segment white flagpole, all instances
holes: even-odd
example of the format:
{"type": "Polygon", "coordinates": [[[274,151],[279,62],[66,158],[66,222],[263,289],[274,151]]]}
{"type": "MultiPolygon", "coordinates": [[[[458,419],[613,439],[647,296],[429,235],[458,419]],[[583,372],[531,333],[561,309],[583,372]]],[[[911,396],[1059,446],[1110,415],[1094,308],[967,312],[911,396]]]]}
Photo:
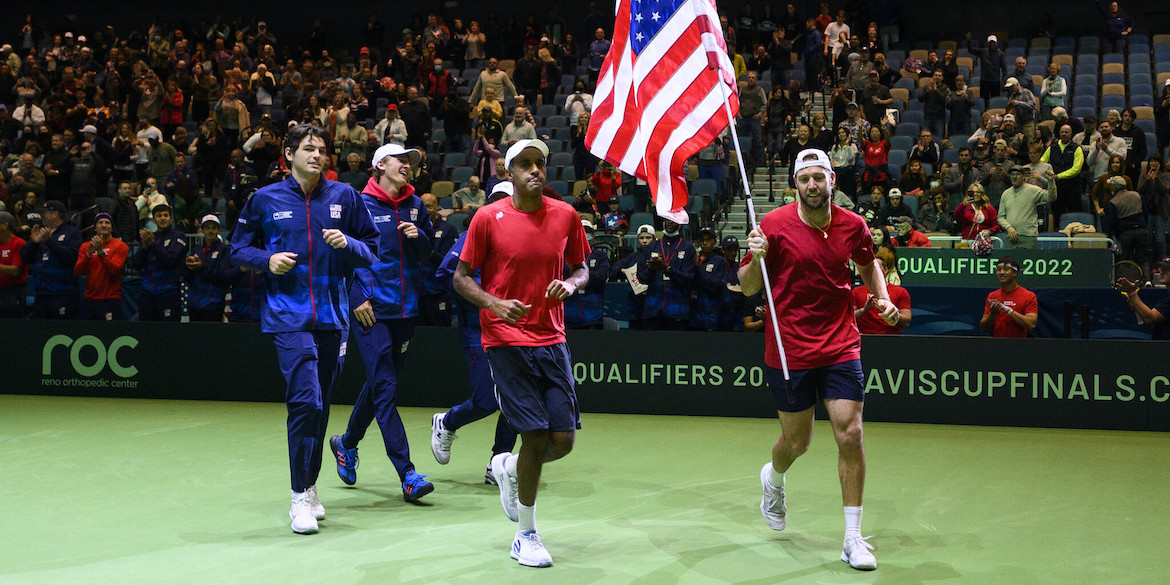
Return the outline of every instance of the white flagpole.
{"type": "MultiPolygon", "coordinates": [[[[758,230],[758,224],[754,208],[754,204],[744,164],[734,117],[731,110],[727,88],[721,77],[718,84],[722,93],[724,108],[735,145],[735,149],[741,181],[743,186],[750,224],[753,230],[758,230]]],[[[766,298],[771,327],[776,340],[786,387],[790,401],[793,399],[790,377],[786,355],[778,323],[778,318],[765,260],[761,258],[761,271],[763,283],[763,291],[766,298]]],[[[710,56],[718,53],[718,47],[713,45],[709,34],[703,34],[702,37],[705,48],[709,55],[709,68],[719,72],[718,64],[712,60],[710,56]]],[[[698,18],[706,18],[706,14],[697,14],[698,18]]],[[[699,9],[696,4],[696,13],[699,9]]]]}

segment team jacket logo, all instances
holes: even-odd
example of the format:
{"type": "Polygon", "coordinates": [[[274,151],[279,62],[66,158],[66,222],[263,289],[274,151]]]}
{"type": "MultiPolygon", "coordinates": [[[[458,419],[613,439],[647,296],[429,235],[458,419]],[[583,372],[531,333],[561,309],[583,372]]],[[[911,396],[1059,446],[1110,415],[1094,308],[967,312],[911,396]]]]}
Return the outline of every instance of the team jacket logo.
{"type": "Polygon", "coordinates": [[[389,222],[393,219],[391,215],[385,215],[381,216],[373,216],[373,221],[376,223],[384,223],[389,222]]]}
{"type": "Polygon", "coordinates": [[[330,217],[333,219],[340,219],[341,217],[342,206],[339,204],[331,204],[329,210],[330,208],[330,217]]]}
{"type": "Polygon", "coordinates": [[[413,208],[411,209],[410,210],[410,220],[413,222],[418,220],[418,210],[417,208],[413,208]]]}
{"type": "Polygon", "coordinates": [[[436,239],[440,239],[442,237],[443,231],[444,230],[439,230],[435,232],[435,237],[436,239]]]}
{"type": "Polygon", "coordinates": [[[291,211],[282,211],[280,212],[274,212],[272,216],[273,220],[280,220],[289,219],[293,216],[291,211]]]}

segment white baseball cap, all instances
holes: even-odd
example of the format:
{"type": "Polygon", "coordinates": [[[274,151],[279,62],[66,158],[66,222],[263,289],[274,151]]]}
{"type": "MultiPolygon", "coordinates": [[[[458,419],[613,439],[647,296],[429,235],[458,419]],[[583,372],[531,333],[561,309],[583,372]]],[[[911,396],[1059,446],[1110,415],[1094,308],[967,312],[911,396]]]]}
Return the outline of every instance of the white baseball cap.
{"type": "Polygon", "coordinates": [[[582,219],[581,221],[583,228],[591,231],[595,231],[596,227],[590,220],[586,219],[582,219]]]}
{"type": "Polygon", "coordinates": [[[514,194],[514,189],[513,184],[509,181],[503,181],[496,184],[489,195],[489,199],[492,199],[492,196],[498,193],[501,193],[505,195],[510,196],[514,194]]]}
{"type": "Polygon", "coordinates": [[[800,171],[806,168],[813,167],[823,167],[826,171],[831,171],[832,167],[830,160],[825,152],[819,149],[813,148],[809,148],[799,152],[795,159],[795,164],[792,172],[793,178],[800,171]]]}
{"type": "Polygon", "coordinates": [[[407,149],[399,145],[393,144],[384,144],[377,149],[374,154],[371,163],[373,165],[382,160],[388,156],[397,156],[405,154],[408,155],[411,166],[417,166],[421,161],[422,157],[422,153],[415,149],[407,149]]]}
{"type": "Polygon", "coordinates": [[[987,37],[987,42],[997,42],[998,44],[998,39],[996,35],[992,34],[987,37]]]}
{"type": "Polygon", "coordinates": [[[524,150],[528,148],[535,148],[541,152],[543,156],[547,158],[549,154],[549,148],[544,142],[538,139],[526,139],[518,141],[509,148],[505,157],[505,168],[511,168],[511,162],[524,150]]]}
{"type": "Polygon", "coordinates": [[[200,222],[200,226],[201,226],[209,222],[214,222],[217,226],[220,225],[219,219],[216,215],[212,214],[207,214],[202,218],[200,222]]]}

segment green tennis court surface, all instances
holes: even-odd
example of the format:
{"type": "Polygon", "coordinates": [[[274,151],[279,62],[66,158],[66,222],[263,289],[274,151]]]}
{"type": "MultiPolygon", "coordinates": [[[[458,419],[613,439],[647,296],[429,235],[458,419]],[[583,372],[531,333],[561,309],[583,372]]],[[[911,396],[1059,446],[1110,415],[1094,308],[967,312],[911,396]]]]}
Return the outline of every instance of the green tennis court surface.
{"type": "MultiPolygon", "coordinates": [[[[357,486],[348,489],[337,479],[328,450],[318,487],[328,514],[316,536],[297,536],[288,529],[289,492],[283,404],[93,399],[0,395],[0,490],[6,502],[0,548],[0,583],[36,584],[401,583],[550,583],[554,584],[791,583],[1164,584],[1170,563],[1165,551],[1170,471],[1160,457],[1170,446],[1170,434],[883,424],[865,426],[869,470],[863,531],[875,546],[879,569],[869,573],[854,572],[839,560],[843,523],[836,469],[836,449],[828,426],[819,422],[811,451],[788,474],[789,528],[780,534],[767,529],[760,515],[758,473],[780,428],[776,420],[604,415],[585,415],[574,453],[546,467],[537,512],[538,526],[556,563],[551,569],[521,568],[507,556],[515,526],[502,515],[496,488],[481,483],[495,421],[486,420],[459,430],[450,465],[438,466],[429,452],[430,409],[403,410],[418,471],[429,475],[437,488],[420,506],[405,504],[375,427],[362,444],[357,486]]],[[[331,435],[342,431],[351,407],[333,407],[331,435]]]]}

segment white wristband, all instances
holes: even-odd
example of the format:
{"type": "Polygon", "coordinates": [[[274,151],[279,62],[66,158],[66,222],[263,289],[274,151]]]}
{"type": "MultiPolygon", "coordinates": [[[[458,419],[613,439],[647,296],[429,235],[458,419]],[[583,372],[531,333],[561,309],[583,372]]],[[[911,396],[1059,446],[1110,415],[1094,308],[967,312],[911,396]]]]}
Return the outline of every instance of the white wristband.
{"type": "Polygon", "coordinates": [[[1014,311],[1012,308],[1008,307],[1004,309],[1009,316],[1011,315],[1015,312],[1014,311]]]}

